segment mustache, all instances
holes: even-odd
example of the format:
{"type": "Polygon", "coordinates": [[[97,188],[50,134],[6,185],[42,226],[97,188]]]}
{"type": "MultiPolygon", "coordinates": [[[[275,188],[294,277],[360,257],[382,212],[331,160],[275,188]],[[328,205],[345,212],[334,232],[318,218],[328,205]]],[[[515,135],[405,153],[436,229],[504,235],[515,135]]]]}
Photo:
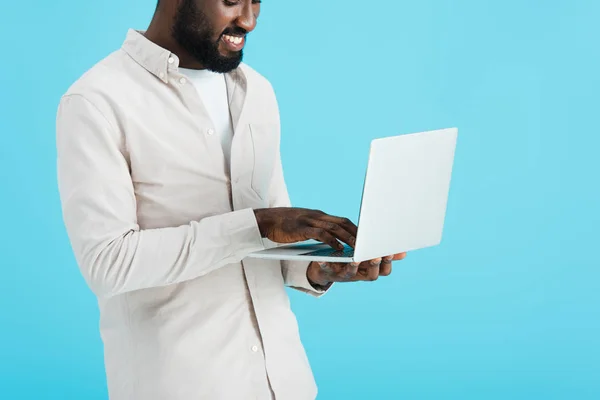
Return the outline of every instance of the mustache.
{"type": "Polygon", "coordinates": [[[236,27],[234,28],[229,28],[223,31],[224,32],[220,35],[222,36],[224,35],[237,36],[243,36],[247,35],[248,32],[244,29],[242,28],[236,27]]]}

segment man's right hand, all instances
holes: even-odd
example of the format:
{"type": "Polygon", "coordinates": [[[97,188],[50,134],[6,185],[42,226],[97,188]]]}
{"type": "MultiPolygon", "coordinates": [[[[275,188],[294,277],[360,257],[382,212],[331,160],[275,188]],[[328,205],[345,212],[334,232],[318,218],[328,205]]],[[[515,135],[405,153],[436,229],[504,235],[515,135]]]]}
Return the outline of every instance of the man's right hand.
{"type": "Polygon", "coordinates": [[[354,248],[357,234],[357,226],[348,219],[329,215],[321,211],[299,208],[267,208],[254,210],[261,235],[276,243],[288,244],[300,242],[311,239],[328,244],[334,248],[340,250],[344,247],[341,242],[345,243],[354,248]]]}

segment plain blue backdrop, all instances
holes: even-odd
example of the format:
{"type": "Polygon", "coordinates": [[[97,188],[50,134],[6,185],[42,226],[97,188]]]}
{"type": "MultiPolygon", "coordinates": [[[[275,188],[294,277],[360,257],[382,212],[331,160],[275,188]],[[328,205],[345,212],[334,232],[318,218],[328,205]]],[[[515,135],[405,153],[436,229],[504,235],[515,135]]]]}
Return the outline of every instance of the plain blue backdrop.
{"type": "MultiPolygon", "coordinates": [[[[394,267],[393,276],[373,283],[339,285],[320,300],[290,291],[304,341],[320,388],[320,399],[600,399],[600,123],[600,52],[600,3],[596,0],[427,0],[372,2],[349,0],[264,0],[258,30],[251,35],[244,60],[271,80],[279,97],[282,116],[284,166],[292,199],[297,206],[320,208],[329,213],[357,217],[369,141],[376,137],[454,126],[460,131],[443,245],[414,253],[394,267]]],[[[0,163],[2,228],[0,232],[0,399],[98,400],[107,398],[96,301],[80,277],[63,227],[55,175],[55,114],[60,95],[90,66],[121,45],[128,28],[145,29],[154,10],[155,0],[35,0],[27,2],[3,1],[0,22],[1,57],[0,72],[0,163]]]]}

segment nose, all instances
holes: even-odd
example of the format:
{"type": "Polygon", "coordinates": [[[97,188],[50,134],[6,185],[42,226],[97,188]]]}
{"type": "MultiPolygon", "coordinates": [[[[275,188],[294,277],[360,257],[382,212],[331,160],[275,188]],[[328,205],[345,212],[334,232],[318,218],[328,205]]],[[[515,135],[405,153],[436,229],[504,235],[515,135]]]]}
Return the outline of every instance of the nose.
{"type": "Polygon", "coordinates": [[[248,32],[253,31],[256,27],[258,15],[258,8],[261,5],[255,4],[251,1],[246,1],[244,6],[241,8],[241,12],[236,21],[236,25],[241,28],[248,32]]]}

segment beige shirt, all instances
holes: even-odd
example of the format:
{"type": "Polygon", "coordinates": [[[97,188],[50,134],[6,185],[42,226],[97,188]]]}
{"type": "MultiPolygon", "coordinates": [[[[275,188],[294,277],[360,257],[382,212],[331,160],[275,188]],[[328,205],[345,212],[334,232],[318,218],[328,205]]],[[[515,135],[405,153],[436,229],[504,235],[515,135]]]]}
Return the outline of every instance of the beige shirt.
{"type": "Polygon", "coordinates": [[[253,399],[304,400],[316,398],[316,385],[300,339],[297,322],[291,310],[285,285],[319,297],[306,278],[307,263],[286,263],[245,258],[250,253],[274,245],[261,237],[252,209],[290,205],[279,156],[280,132],[278,105],[269,81],[244,64],[225,76],[234,131],[230,166],[226,166],[220,140],[194,86],[178,71],[179,57],[147,40],[141,33],[130,29],[123,46],[86,72],[61,99],[57,120],[58,179],[65,223],[81,273],[99,300],[100,329],[105,348],[105,361],[109,392],[111,400],[140,400],[253,399]]]}

